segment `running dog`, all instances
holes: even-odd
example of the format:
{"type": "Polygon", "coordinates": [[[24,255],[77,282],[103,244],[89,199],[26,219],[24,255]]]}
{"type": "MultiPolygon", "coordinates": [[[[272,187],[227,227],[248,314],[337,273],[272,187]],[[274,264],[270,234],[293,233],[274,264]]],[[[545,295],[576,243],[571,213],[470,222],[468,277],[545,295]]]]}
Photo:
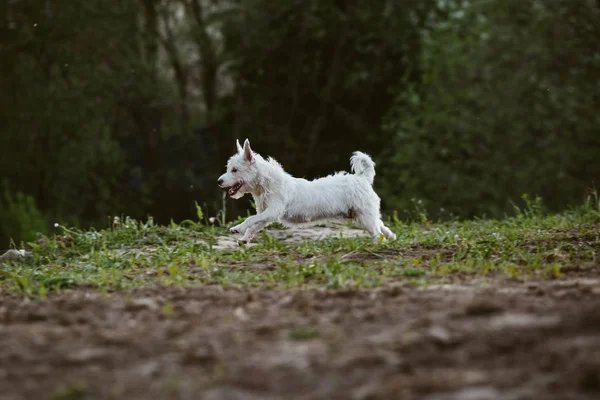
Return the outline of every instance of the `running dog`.
{"type": "Polygon", "coordinates": [[[342,172],[309,181],[305,179],[293,177],[285,171],[279,163],[270,157],[266,159],[251,149],[247,138],[242,146],[236,140],[237,152],[228,161],[225,173],[219,177],[217,182],[220,187],[226,189],[229,196],[234,199],[238,199],[249,193],[253,196],[257,213],[249,217],[242,223],[232,227],[229,232],[242,235],[240,242],[245,243],[250,241],[255,234],[270,223],[277,222],[289,227],[295,225],[304,225],[330,219],[349,218],[361,224],[377,242],[383,236],[388,239],[395,239],[396,235],[382,222],[380,211],[380,199],[372,187],[375,175],[375,164],[369,155],[358,151],[354,152],[350,160],[351,174],[342,172]]]}

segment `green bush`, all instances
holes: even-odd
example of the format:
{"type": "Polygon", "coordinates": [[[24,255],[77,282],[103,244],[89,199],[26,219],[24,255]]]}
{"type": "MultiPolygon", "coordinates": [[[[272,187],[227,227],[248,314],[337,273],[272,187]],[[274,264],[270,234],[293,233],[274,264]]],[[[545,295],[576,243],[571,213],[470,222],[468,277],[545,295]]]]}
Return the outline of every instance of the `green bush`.
{"type": "Polygon", "coordinates": [[[32,196],[17,192],[12,194],[5,185],[2,201],[0,203],[0,243],[4,243],[8,245],[11,240],[17,243],[22,242],[29,242],[35,240],[39,234],[47,234],[48,230],[48,224],[37,207],[32,196]]]}

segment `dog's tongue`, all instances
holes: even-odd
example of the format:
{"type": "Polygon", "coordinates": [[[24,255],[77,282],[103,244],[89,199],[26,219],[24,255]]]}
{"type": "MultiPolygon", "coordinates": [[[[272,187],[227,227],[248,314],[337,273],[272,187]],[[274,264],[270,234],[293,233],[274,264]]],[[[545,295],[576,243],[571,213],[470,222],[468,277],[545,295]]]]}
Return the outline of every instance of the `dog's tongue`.
{"type": "Polygon", "coordinates": [[[236,183],[228,189],[228,194],[231,196],[235,194],[241,188],[242,184],[240,183],[236,183]]]}

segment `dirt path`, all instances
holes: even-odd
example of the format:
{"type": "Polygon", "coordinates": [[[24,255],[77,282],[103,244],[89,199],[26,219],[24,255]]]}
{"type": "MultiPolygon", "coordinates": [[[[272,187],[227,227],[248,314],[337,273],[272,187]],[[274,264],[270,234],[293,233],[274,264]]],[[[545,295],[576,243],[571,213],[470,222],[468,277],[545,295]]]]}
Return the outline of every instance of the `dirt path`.
{"type": "Polygon", "coordinates": [[[218,288],[141,290],[104,296],[92,291],[76,290],[49,297],[44,303],[4,296],[0,308],[0,399],[16,399],[390,399],[465,400],[476,399],[600,399],[600,284],[595,270],[550,282],[526,283],[469,283],[422,288],[399,287],[356,291],[317,291],[225,290],[218,288]]]}
{"type": "MultiPolygon", "coordinates": [[[[278,240],[286,242],[301,242],[308,239],[313,240],[320,240],[324,238],[333,236],[338,237],[342,236],[345,237],[368,236],[365,230],[351,227],[343,223],[329,222],[326,224],[313,227],[293,227],[285,229],[266,229],[266,232],[278,240]]],[[[230,235],[216,236],[216,243],[213,247],[216,249],[230,249],[239,247],[238,240],[240,236],[230,235]]],[[[255,243],[250,243],[246,246],[255,246],[255,243]]]]}

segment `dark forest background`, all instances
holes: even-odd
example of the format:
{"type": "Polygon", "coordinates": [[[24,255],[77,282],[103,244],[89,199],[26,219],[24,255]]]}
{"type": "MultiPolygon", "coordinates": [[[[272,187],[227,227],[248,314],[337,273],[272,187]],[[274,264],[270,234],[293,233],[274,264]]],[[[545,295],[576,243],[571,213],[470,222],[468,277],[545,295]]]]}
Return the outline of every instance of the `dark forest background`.
{"type": "MultiPolygon", "coordinates": [[[[221,193],[215,182],[235,148],[234,140],[248,137],[256,151],[277,158],[291,174],[310,178],[347,168],[351,152],[358,149],[371,153],[377,164],[376,185],[386,214],[419,208],[433,218],[500,217],[512,213],[524,193],[540,197],[548,210],[561,210],[579,202],[600,177],[600,0],[402,0],[169,0],[4,0],[0,13],[0,248],[10,240],[33,240],[37,232],[50,233],[54,224],[105,227],[108,216],[123,215],[144,219],[150,214],[160,223],[194,217],[196,200],[210,217],[221,207],[221,193]]],[[[228,201],[228,220],[247,210],[249,203],[228,201]]]]}

